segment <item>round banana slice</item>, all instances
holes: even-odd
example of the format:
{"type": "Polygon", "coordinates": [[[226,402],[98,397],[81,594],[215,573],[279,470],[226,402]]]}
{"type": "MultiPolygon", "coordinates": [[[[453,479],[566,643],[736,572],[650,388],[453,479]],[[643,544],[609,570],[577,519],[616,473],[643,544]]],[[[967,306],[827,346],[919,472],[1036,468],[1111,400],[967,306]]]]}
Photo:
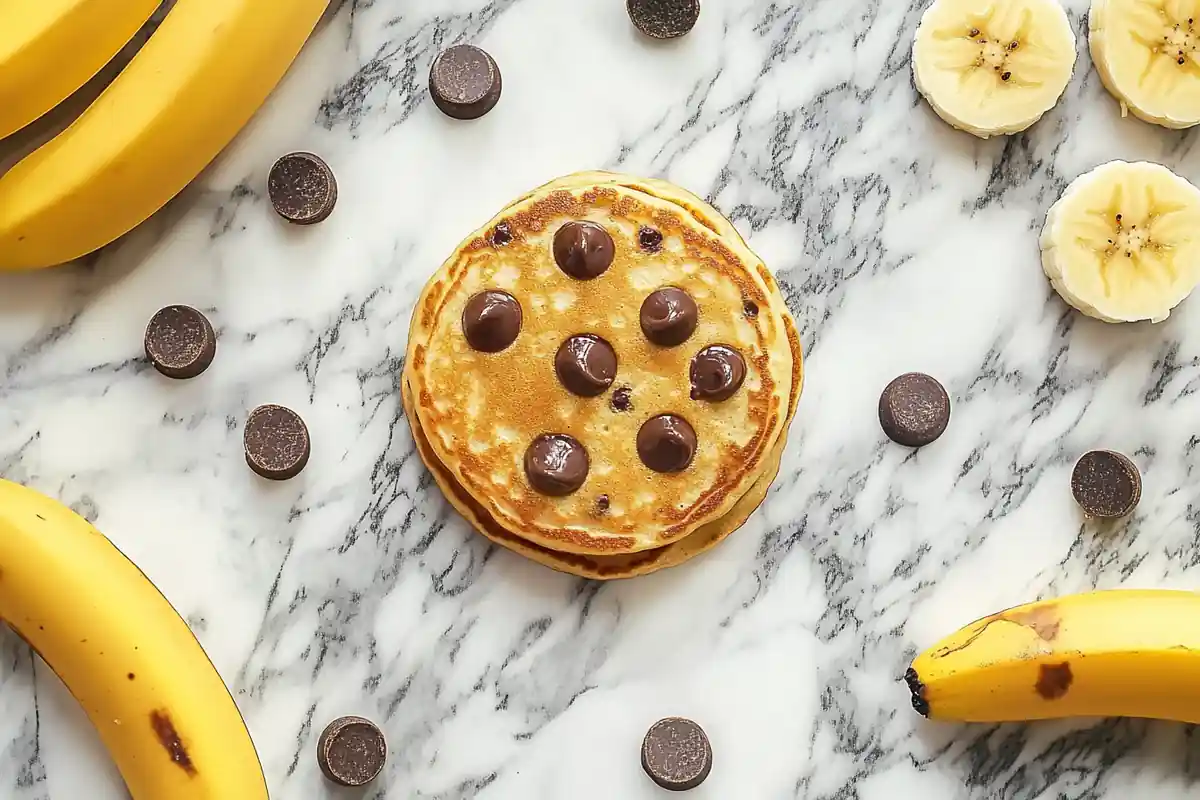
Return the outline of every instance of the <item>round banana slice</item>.
{"type": "Polygon", "coordinates": [[[1185,128],[1200,124],[1200,3],[1195,0],[1093,0],[1089,16],[1089,41],[1091,54],[1104,85],[1120,102],[1123,116],[1130,112],[1148,122],[1174,129],[1185,128]]]}
{"type": "Polygon", "coordinates": [[[938,115],[953,126],[982,138],[1024,131],[1057,103],[1072,76],[1076,57],[1075,35],[1065,12],[1056,0],[935,0],[924,14],[916,32],[912,59],[916,86],[938,115]]]}
{"type": "Polygon", "coordinates": [[[1107,322],[1162,321],[1200,282],[1200,189],[1161,165],[1144,162],[1111,161],[1074,180],[1049,211],[1040,239],[1043,268],[1055,289],[1067,303],[1087,315],[1107,322]]]}

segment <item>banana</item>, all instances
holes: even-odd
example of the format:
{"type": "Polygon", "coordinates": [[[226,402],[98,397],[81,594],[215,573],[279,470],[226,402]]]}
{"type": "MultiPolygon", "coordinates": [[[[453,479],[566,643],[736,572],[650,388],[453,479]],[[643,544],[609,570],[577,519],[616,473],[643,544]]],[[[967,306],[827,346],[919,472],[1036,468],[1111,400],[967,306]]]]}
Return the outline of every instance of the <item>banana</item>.
{"type": "Polygon", "coordinates": [[[42,268],[77,258],[108,244],[146,219],[186,186],[232,139],[280,80],[324,11],[328,0],[179,0],[158,29],[120,75],[72,125],[0,177],[0,270],[42,268]]]}
{"type": "Polygon", "coordinates": [[[150,17],[161,0],[18,0],[0,4],[0,140],[42,116],[81,87],[112,59],[150,17]]]}
{"type": "Polygon", "coordinates": [[[1056,0],[935,0],[924,13],[915,34],[912,61],[916,86],[938,115],[952,126],[982,138],[1020,132],[1031,126],[1058,102],[1073,73],[1076,58],[1075,37],[1065,11],[1056,0]]]}
{"type": "Polygon", "coordinates": [[[115,760],[134,800],[267,800],[266,784],[253,743],[231,696],[189,628],[147,578],[89,523],[57,502],[17,484],[0,480],[0,616],[42,656],[82,705],[115,760]]]}
{"type": "Polygon", "coordinates": [[[1089,14],[1089,47],[1103,84],[1120,103],[1123,117],[1130,111],[1142,120],[1174,129],[1185,128],[1200,124],[1200,0],[1093,0],[1089,14]]]}
{"type": "Polygon", "coordinates": [[[1074,180],[1049,211],[1040,239],[1043,269],[1062,299],[1085,314],[1107,322],[1162,321],[1200,283],[1200,189],[1160,165],[1144,162],[1111,161],[1074,180]]]}
{"type": "Polygon", "coordinates": [[[995,614],[968,625],[918,656],[905,676],[915,710],[930,718],[979,722],[999,722],[1071,717],[1122,716],[1200,723],[1200,593],[1161,590],[1111,590],[1081,594],[1030,604],[995,614]]]}

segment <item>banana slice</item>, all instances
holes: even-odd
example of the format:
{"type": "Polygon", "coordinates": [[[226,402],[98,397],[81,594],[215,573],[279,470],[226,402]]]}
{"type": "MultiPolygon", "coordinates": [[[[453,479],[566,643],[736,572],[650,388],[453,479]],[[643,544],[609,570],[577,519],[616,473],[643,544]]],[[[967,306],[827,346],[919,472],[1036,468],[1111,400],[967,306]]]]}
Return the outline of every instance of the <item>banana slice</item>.
{"type": "Polygon", "coordinates": [[[1055,289],[1067,303],[1087,315],[1107,322],[1162,321],[1200,283],[1200,189],[1159,164],[1113,161],[1100,166],[1072,182],[1049,211],[1040,239],[1043,268],[1055,289]]]}
{"type": "Polygon", "coordinates": [[[916,32],[912,59],[916,86],[937,114],[952,126],[983,138],[1024,131],[1057,103],[1072,76],[1076,58],[1075,37],[1065,11],[1056,0],[935,0],[924,14],[916,32]]]}
{"type": "Polygon", "coordinates": [[[1091,53],[1105,88],[1120,101],[1123,117],[1130,111],[1145,121],[1175,129],[1185,128],[1200,124],[1200,0],[1093,0],[1089,16],[1089,41],[1091,53]]]}

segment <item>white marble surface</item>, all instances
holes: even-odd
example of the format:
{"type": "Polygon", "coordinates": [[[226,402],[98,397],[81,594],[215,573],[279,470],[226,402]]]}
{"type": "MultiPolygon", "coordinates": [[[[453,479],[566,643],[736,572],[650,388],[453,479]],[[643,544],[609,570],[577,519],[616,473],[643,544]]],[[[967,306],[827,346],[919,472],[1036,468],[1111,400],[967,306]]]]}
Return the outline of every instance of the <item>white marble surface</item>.
{"type": "MultiPolygon", "coordinates": [[[[1035,238],[1046,210],[1069,180],[1110,157],[1154,159],[1200,181],[1198,137],[1121,119],[1085,54],[1084,0],[1068,2],[1082,56],[1064,101],[1028,134],[986,143],[947,128],[915,97],[907,49],[924,0],[706,0],[699,26],[684,40],[660,46],[635,35],[620,0],[349,1],[317,35],[271,100],[223,157],[165,212],[89,265],[0,278],[0,476],[28,483],[81,509],[146,571],[190,621],[239,700],[278,800],[348,797],[324,786],[313,757],[316,735],[331,717],[358,712],[385,725],[394,756],[368,798],[647,800],[664,795],[642,775],[636,751],[647,725],[665,714],[692,716],[711,734],[717,766],[695,798],[850,800],[1124,798],[1183,800],[1200,776],[1200,746],[1189,727],[1136,721],[1066,722],[1027,726],[945,726],[919,720],[899,679],[915,651],[978,615],[1043,595],[1116,585],[1200,588],[1196,470],[1200,465],[1200,299],[1157,326],[1106,327],[1068,311],[1040,272],[1035,238]],[[490,547],[449,510],[416,459],[395,384],[417,289],[460,238],[521,192],[559,174],[598,166],[669,178],[714,200],[776,271],[804,336],[808,380],[780,478],[762,511],[715,553],[667,573],[603,587],[558,575],[490,547]],[[471,124],[447,120],[427,100],[424,76],[437,49],[462,39],[487,47],[504,70],[504,99],[490,115],[471,124]],[[1107,534],[1084,524],[1067,491],[1072,461],[1092,446],[1127,451],[1144,471],[1144,500],[1130,522],[1107,534]],[[179,301],[206,309],[221,335],[215,366],[194,382],[167,382],[139,360],[143,326],[157,307],[179,301]],[[916,368],[940,377],[953,395],[954,416],[946,436],[917,455],[885,442],[874,413],[879,391],[893,375],[916,368]],[[282,402],[302,412],[316,439],[312,462],[299,479],[277,486],[255,479],[242,461],[240,421],[260,402],[282,402]],[[342,189],[333,218],[309,230],[285,227],[263,198],[266,171],[278,154],[303,147],[325,156],[342,189]]],[[[0,797],[27,800],[124,797],[119,779],[72,699],[15,637],[0,632],[0,797]]]]}

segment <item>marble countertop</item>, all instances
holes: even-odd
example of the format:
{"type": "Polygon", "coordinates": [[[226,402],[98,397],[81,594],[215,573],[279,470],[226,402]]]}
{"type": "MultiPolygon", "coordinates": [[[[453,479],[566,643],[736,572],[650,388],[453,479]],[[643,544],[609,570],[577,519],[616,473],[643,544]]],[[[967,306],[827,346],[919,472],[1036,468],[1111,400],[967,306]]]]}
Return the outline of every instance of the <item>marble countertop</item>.
{"type": "MultiPolygon", "coordinates": [[[[314,759],[316,735],[335,716],[361,713],[386,727],[393,757],[367,798],[648,800],[664,796],[641,772],[637,749],[648,725],[667,714],[696,718],[712,738],[716,767],[694,798],[863,800],[1084,798],[1182,800],[1200,777],[1200,750],[1190,727],[1125,720],[993,726],[927,724],[912,711],[900,676],[917,650],[975,617],[1038,597],[1111,586],[1200,588],[1195,471],[1199,466],[1200,300],[1192,299],[1161,325],[1104,326],[1068,310],[1041,273],[1036,240],[1046,211],[1071,178],[1110,158],[1156,160],[1200,181],[1200,138],[1121,118],[1086,55],[1085,0],[1067,2],[1082,56],[1064,100],[1027,134],[985,142],[950,129],[916,98],[908,49],[925,0],[706,0],[698,28],[676,43],[650,43],[632,29],[621,0],[441,0],[435,4],[350,0],[316,35],[268,104],[212,168],[154,220],[86,265],[0,278],[0,474],[62,498],[89,517],[138,563],[186,617],[238,698],[278,800],[344,797],[325,786],[314,759]],[[802,332],[808,379],[780,476],[763,508],[726,544],[689,565],[645,578],[602,586],[559,575],[490,546],[449,509],[417,459],[396,388],[411,308],[421,284],[461,238],[518,194],[558,175],[595,167],[665,177],[712,199],[775,271],[802,332]],[[506,83],[499,107],[479,121],[461,124],[437,113],[424,88],[429,63],[441,46],[476,42],[496,56],[506,83]],[[171,383],[140,360],[142,330],[155,309],[177,301],[204,309],[220,332],[218,360],[199,380],[171,383]],[[941,441],[916,453],[886,442],[875,416],[880,388],[909,369],[939,376],[953,396],[953,420],[941,441]],[[1113,532],[1085,525],[1067,490],[1073,460],[1095,446],[1128,452],[1144,473],[1139,510],[1113,532]],[[315,438],[312,460],[300,478],[277,486],[255,478],[242,460],[241,421],[264,401],[300,410],[315,438]],[[285,227],[264,198],[266,173],[276,156],[297,148],[321,153],[337,174],[341,198],[331,219],[310,229],[285,227]]],[[[15,636],[0,632],[0,796],[16,800],[121,799],[125,790],[84,717],[53,675],[15,636]]]]}

